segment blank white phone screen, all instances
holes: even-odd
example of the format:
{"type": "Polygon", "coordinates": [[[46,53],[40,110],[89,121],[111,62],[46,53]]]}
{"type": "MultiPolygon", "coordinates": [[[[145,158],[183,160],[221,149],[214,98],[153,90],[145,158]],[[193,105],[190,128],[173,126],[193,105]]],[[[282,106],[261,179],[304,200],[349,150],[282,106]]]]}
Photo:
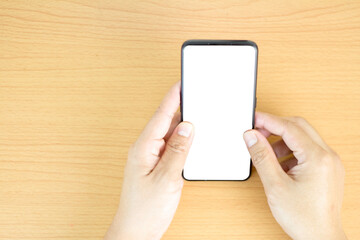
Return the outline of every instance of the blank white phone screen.
{"type": "Polygon", "coordinates": [[[190,121],[194,126],[195,136],[186,161],[183,173],[184,178],[188,180],[246,180],[250,174],[250,156],[243,140],[243,133],[247,130],[252,128],[255,99],[257,49],[253,46],[247,45],[188,45],[183,48],[182,83],[182,113],[183,121],[190,121]]]}

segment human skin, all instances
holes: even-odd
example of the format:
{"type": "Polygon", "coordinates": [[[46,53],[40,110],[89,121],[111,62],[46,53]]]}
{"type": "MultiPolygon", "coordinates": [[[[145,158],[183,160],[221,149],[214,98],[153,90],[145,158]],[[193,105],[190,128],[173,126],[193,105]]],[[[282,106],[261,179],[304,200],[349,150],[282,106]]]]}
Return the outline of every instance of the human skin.
{"type": "Polygon", "coordinates": [[[191,145],[194,134],[192,123],[184,122],[180,123],[180,116],[177,111],[180,104],[180,82],[177,82],[169,91],[151,119],[137,140],[129,149],[127,162],[124,173],[124,178],[119,206],[115,217],[104,239],[128,239],[126,240],[139,239],[143,240],[150,239],[160,239],[169,226],[174,215],[179,202],[183,185],[183,179],[181,175],[189,149],[191,145]]]}
{"type": "MultiPolygon", "coordinates": [[[[255,167],[263,184],[271,211],[275,219],[289,236],[296,240],[327,239],[347,239],[342,228],[340,216],[343,192],[344,178],[344,169],[339,157],[323,140],[308,122],[302,118],[296,117],[279,117],[266,113],[256,112],[255,117],[255,130],[247,130],[243,136],[255,167]],[[280,135],[283,139],[271,145],[266,138],[272,135],[280,135]],[[280,164],[277,159],[288,155],[294,156],[280,164]]],[[[182,170],[195,133],[193,124],[186,122],[180,122],[180,116],[177,111],[180,103],[180,82],[177,82],[170,90],[137,140],[129,149],[119,206],[113,221],[105,236],[106,240],[124,239],[133,240],[160,239],[169,226],[176,211],[181,195],[183,185],[182,170]]]]}
{"type": "Polygon", "coordinates": [[[254,165],[262,181],[269,205],[273,216],[283,229],[293,240],[308,240],[317,239],[336,240],[346,239],[341,222],[341,209],[343,197],[344,178],[345,172],[339,156],[329,147],[310,124],[304,119],[300,117],[279,117],[267,113],[257,112],[255,116],[255,126],[258,130],[249,130],[244,133],[244,139],[248,147],[254,165]],[[271,135],[277,135],[283,138],[271,146],[266,138],[271,135]],[[279,164],[278,159],[290,154],[290,158],[279,164]]]}

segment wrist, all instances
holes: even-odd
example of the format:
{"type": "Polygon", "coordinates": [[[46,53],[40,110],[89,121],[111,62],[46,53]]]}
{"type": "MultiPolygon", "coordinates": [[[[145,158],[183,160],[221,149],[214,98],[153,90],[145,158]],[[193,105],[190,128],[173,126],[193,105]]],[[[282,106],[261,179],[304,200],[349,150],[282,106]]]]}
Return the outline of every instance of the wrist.
{"type": "Polygon", "coordinates": [[[338,240],[347,240],[347,238],[344,230],[342,226],[341,219],[339,216],[333,223],[333,225],[331,228],[329,224],[329,230],[324,238],[321,239],[338,240]]]}
{"type": "Polygon", "coordinates": [[[343,229],[341,229],[343,228],[339,229],[335,232],[330,235],[332,236],[328,236],[330,237],[326,239],[333,240],[331,239],[336,240],[347,240],[346,234],[345,233],[343,229]]]}
{"type": "Polygon", "coordinates": [[[306,234],[304,234],[299,238],[294,238],[294,240],[348,240],[344,231],[342,228],[335,228],[329,227],[331,228],[324,229],[326,228],[320,229],[317,230],[319,231],[306,234]]]}
{"type": "Polygon", "coordinates": [[[126,231],[122,232],[119,232],[114,240],[125,240],[123,239],[130,240],[148,240],[161,239],[161,237],[157,235],[151,235],[137,231],[138,232],[131,232],[126,231]]]}
{"type": "Polygon", "coordinates": [[[125,240],[123,239],[130,240],[137,240],[144,239],[144,240],[147,238],[143,238],[141,234],[138,232],[125,231],[122,229],[111,226],[106,235],[104,239],[105,240],[125,240]]]}
{"type": "Polygon", "coordinates": [[[108,231],[104,239],[105,240],[125,240],[123,239],[130,240],[148,240],[161,239],[161,235],[157,234],[153,234],[138,228],[133,224],[129,224],[118,219],[117,219],[113,221],[113,222],[108,230],[108,231]]]}
{"type": "MultiPolygon", "coordinates": [[[[313,223],[304,228],[302,228],[302,231],[297,231],[296,233],[292,234],[289,232],[287,232],[290,237],[294,240],[347,240],[347,237],[343,228],[342,227],[341,221],[337,221],[329,222],[328,220],[326,224],[324,221],[320,222],[311,221],[308,223],[312,222],[313,223]]],[[[301,229],[296,229],[299,230],[301,229]]]]}

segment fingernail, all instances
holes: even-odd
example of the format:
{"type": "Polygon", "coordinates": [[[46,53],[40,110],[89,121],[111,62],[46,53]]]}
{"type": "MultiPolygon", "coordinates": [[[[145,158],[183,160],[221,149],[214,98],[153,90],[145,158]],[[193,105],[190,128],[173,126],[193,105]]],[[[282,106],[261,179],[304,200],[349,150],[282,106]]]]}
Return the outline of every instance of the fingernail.
{"type": "Polygon", "coordinates": [[[182,122],[178,127],[177,134],[178,132],[178,135],[185,137],[189,137],[191,134],[192,128],[192,124],[184,122],[182,122]]]}
{"type": "Polygon", "coordinates": [[[255,133],[251,131],[246,131],[244,134],[244,139],[248,148],[252,147],[257,141],[257,138],[255,133]]]}

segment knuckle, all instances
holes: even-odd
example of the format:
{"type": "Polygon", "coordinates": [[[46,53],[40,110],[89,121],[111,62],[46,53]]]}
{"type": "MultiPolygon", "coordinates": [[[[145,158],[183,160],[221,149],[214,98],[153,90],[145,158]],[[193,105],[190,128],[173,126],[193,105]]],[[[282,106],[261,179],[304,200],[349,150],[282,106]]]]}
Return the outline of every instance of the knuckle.
{"type": "Polygon", "coordinates": [[[337,174],[343,178],[345,177],[345,168],[338,154],[334,152],[328,152],[324,150],[324,151],[321,156],[320,159],[318,167],[318,170],[323,173],[328,174],[337,174]]]}
{"type": "Polygon", "coordinates": [[[328,165],[332,163],[334,159],[333,160],[333,155],[325,151],[322,154],[320,159],[321,161],[324,165],[328,165]]]}
{"type": "Polygon", "coordinates": [[[289,118],[284,120],[284,127],[286,130],[286,131],[295,133],[302,132],[304,127],[302,120],[298,120],[298,118],[304,119],[300,117],[291,117],[289,118]]]}
{"type": "Polygon", "coordinates": [[[188,150],[187,149],[184,143],[180,141],[176,140],[170,140],[167,144],[167,149],[172,152],[177,153],[184,153],[188,150]]]}
{"type": "Polygon", "coordinates": [[[305,118],[298,116],[293,116],[295,117],[291,117],[291,121],[295,127],[300,128],[302,128],[309,124],[305,118]]]}
{"type": "Polygon", "coordinates": [[[300,116],[294,116],[293,119],[294,122],[300,125],[303,125],[307,123],[307,120],[304,118],[300,116]]]}
{"type": "Polygon", "coordinates": [[[345,169],[344,165],[341,160],[341,158],[334,150],[332,153],[333,158],[335,162],[336,164],[337,162],[337,168],[340,172],[343,177],[345,174],[345,169]]]}
{"type": "Polygon", "coordinates": [[[263,149],[258,149],[253,152],[252,156],[252,160],[254,164],[254,165],[258,165],[262,164],[263,160],[264,161],[268,154],[268,150],[265,148],[261,148],[263,149]]]}
{"type": "MultiPolygon", "coordinates": [[[[163,164],[161,167],[156,170],[156,174],[153,174],[155,179],[159,184],[163,186],[163,189],[169,192],[176,192],[182,189],[183,185],[183,180],[181,176],[181,171],[172,169],[167,167],[163,164]]],[[[161,163],[162,162],[158,163],[161,164],[161,163]]]]}
{"type": "Polygon", "coordinates": [[[276,206],[277,203],[279,198],[273,191],[269,191],[271,192],[266,193],[267,201],[269,206],[272,207],[276,206]]]}
{"type": "Polygon", "coordinates": [[[329,153],[324,150],[323,150],[319,160],[318,170],[321,172],[329,172],[334,168],[335,162],[333,158],[332,154],[329,153]]]}
{"type": "Polygon", "coordinates": [[[341,159],[339,155],[337,155],[339,154],[333,151],[332,153],[333,155],[333,159],[334,157],[335,161],[337,161],[341,162],[341,159]]]}
{"type": "Polygon", "coordinates": [[[288,130],[296,126],[295,123],[292,119],[292,117],[288,118],[283,119],[284,130],[285,129],[286,131],[290,131],[288,130]]]}
{"type": "Polygon", "coordinates": [[[286,186],[284,182],[282,181],[274,181],[271,183],[271,187],[265,191],[267,198],[268,203],[270,206],[274,206],[280,201],[278,200],[283,198],[284,191],[285,193],[286,191],[286,186]]]}

